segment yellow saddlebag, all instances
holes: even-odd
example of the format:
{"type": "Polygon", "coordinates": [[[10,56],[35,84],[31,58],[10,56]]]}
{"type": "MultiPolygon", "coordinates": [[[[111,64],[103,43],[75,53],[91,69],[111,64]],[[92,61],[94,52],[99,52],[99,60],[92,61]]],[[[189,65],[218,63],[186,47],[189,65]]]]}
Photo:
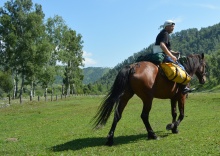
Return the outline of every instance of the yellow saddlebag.
{"type": "Polygon", "coordinates": [[[168,79],[177,83],[183,84],[185,85],[190,82],[191,78],[187,73],[186,71],[185,71],[177,65],[173,63],[164,63],[160,64],[161,67],[168,79]]]}

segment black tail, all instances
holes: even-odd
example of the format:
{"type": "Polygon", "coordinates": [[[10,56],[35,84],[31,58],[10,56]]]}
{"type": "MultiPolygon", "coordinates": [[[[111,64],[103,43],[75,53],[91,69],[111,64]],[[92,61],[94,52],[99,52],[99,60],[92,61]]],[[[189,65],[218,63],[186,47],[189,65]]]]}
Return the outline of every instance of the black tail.
{"type": "Polygon", "coordinates": [[[114,108],[116,108],[120,99],[120,98],[124,91],[128,83],[130,71],[130,66],[124,66],[126,67],[122,68],[116,77],[114,83],[109,92],[105,97],[101,104],[97,113],[94,118],[96,120],[94,124],[95,126],[95,128],[97,128],[102,125],[105,125],[109,117],[110,116],[114,106],[114,108]]]}

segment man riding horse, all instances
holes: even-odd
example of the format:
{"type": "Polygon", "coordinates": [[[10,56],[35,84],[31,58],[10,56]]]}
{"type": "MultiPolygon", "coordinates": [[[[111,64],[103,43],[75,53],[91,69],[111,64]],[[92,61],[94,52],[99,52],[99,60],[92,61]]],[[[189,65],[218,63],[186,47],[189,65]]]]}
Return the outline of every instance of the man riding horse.
{"type": "MultiPolygon", "coordinates": [[[[107,123],[112,111],[114,110],[114,116],[113,120],[112,125],[108,134],[107,139],[106,145],[112,146],[114,142],[114,136],[115,130],[119,121],[121,120],[124,109],[133,95],[137,95],[142,101],[143,105],[141,114],[141,118],[144,124],[148,134],[148,139],[156,139],[158,138],[151,125],[149,121],[149,115],[152,107],[152,103],[154,98],[165,99],[170,99],[171,106],[172,122],[167,125],[166,128],[167,130],[171,130],[173,134],[178,134],[178,128],[180,124],[184,118],[184,112],[186,96],[183,94],[190,92],[191,90],[185,86],[181,84],[171,81],[162,74],[161,74],[157,64],[152,63],[154,62],[142,60],[132,64],[125,66],[120,70],[115,79],[111,88],[108,93],[103,100],[94,118],[94,127],[99,128],[107,123]],[[179,117],[177,114],[179,109],[179,117]]],[[[185,70],[192,78],[194,73],[199,80],[200,84],[204,84],[206,80],[206,65],[205,60],[203,52],[202,54],[192,54],[188,55],[183,63],[185,70]]],[[[169,34],[173,31],[175,23],[172,21],[166,21],[163,26],[163,29],[158,36],[155,44],[154,51],[163,54],[163,51],[167,55],[165,60],[176,63],[177,59],[172,53],[170,46],[169,38],[169,34]]]]}
{"type": "MultiPolygon", "coordinates": [[[[165,53],[165,57],[163,62],[171,62],[177,64],[184,70],[185,70],[183,66],[179,63],[177,61],[177,56],[181,55],[180,54],[179,52],[174,52],[171,48],[170,38],[169,33],[170,35],[173,31],[175,26],[175,24],[172,20],[168,20],[159,28],[163,28],[158,35],[157,35],[155,44],[153,48],[153,53],[165,53]]],[[[186,86],[186,85],[182,85],[181,87],[183,95],[190,92],[195,89],[191,89],[186,86]]]]}

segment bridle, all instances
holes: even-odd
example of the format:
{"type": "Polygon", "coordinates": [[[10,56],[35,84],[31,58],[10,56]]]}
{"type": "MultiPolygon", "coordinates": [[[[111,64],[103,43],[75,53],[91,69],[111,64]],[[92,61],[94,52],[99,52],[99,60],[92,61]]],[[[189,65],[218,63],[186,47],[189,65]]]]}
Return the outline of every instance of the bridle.
{"type": "Polygon", "coordinates": [[[205,70],[206,66],[206,65],[203,59],[200,58],[199,60],[200,66],[198,67],[201,67],[202,65],[203,70],[201,71],[197,71],[197,73],[203,77],[203,76],[207,76],[205,75],[207,74],[205,70]]]}

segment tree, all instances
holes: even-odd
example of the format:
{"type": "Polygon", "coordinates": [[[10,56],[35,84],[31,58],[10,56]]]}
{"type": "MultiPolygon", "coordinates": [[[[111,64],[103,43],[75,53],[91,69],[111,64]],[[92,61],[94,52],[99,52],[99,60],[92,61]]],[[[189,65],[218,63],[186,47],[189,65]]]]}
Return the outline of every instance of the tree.
{"type": "Polygon", "coordinates": [[[68,29],[69,30],[65,31],[63,40],[60,51],[59,53],[60,53],[59,57],[61,62],[66,66],[65,71],[64,83],[66,87],[66,92],[68,96],[70,93],[71,86],[75,85],[76,87],[82,84],[83,77],[82,72],[82,68],[81,70],[80,66],[83,66],[83,58],[82,43],[83,43],[81,39],[82,37],[81,35],[76,33],[74,30],[68,29]]]}
{"type": "MultiPolygon", "coordinates": [[[[57,15],[52,18],[48,18],[46,24],[46,31],[51,44],[52,44],[53,48],[51,55],[50,62],[49,60],[48,66],[54,67],[57,68],[58,66],[59,70],[55,70],[56,72],[57,73],[53,73],[62,77],[64,77],[64,72],[62,69],[61,71],[58,65],[57,67],[57,63],[60,62],[62,63],[61,60],[60,56],[64,48],[65,49],[66,49],[64,44],[63,46],[64,40],[64,35],[65,33],[68,29],[67,25],[66,25],[64,20],[59,16],[57,15]]],[[[44,84],[44,86],[49,86],[47,85],[49,84],[44,84]]],[[[44,82],[45,83],[45,80],[44,82]]]]}
{"type": "Polygon", "coordinates": [[[71,89],[77,91],[75,90],[77,89],[72,86],[78,87],[76,86],[80,84],[83,82],[81,82],[83,78],[82,74],[82,70],[78,67],[83,65],[82,63],[83,59],[82,54],[83,54],[82,49],[82,39],[81,41],[82,36],[75,31],[67,27],[64,20],[59,16],[55,16],[54,18],[50,18],[48,19],[46,24],[48,37],[53,46],[53,50],[51,56],[50,63],[48,64],[52,65],[56,65],[58,61],[59,62],[65,67],[64,73],[62,75],[59,71],[58,75],[63,76],[63,82],[65,85],[65,91],[68,95],[69,94],[71,89]]]}
{"type": "Polygon", "coordinates": [[[47,96],[47,90],[50,84],[51,85],[52,85],[55,79],[56,72],[54,67],[52,66],[45,66],[42,70],[42,72],[40,72],[38,79],[41,85],[45,90],[45,96],[47,96]]]}
{"type": "Polygon", "coordinates": [[[217,50],[216,52],[211,55],[210,56],[209,66],[211,70],[210,71],[211,76],[210,74],[210,76],[215,80],[217,81],[217,85],[218,84],[220,83],[220,67],[219,69],[220,65],[220,50],[217,50]]]}
{"type": "Polygon", "coordinates": [[[19,0],[14,0],[16,1],[11,0],[11,1],[5,3],[4,8],[0,8],[0,32],[1,40],[4,44],[1,44],[1,63],[5,65],[5,67],[10,68],[15,76],[16,80],[18,80],[18,75],[22,75],[21,76],[22,83],[21,81],[20,95],[22,95],[23,86],[25,80],[29,81],[33,84],[36,79],[38,71],[47,63],[50,56],[51,48],[50,44],[45,32],[45,27],[43,23],[44,16],[41,5],[35,4],[34,8],[31,0],[25,0],[27,1],[19,0]]]}
{"type": "Polygon", "coordinates": [[[46,22],[46,31],[51,44],[52,44],[52,50],[51,57],[49,63],[49,65],[54,65],[54,67],[57,63],[57,61],[61,61],[60,57],[60,53],[61,53],[64,48],[65,50],[65,46],[63,46],[63,42],[64,36],[65,33],[68,29],[67,25],[66,25],[64,20],[59,16],[57,15],[52,18],[48,18],[46,22]]]}

